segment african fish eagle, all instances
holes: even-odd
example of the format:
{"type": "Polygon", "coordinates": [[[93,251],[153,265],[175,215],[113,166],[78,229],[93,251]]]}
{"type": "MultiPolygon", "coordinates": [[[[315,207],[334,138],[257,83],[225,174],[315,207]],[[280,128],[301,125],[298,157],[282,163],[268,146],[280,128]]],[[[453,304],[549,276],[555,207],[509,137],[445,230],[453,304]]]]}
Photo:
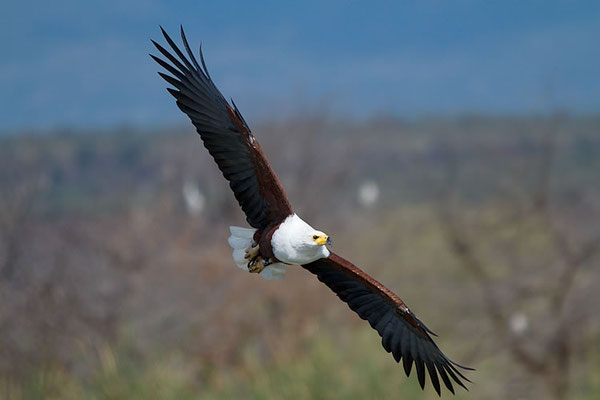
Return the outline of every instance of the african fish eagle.
{"type": "Polygon", "coordinates": [[[206,147],[227,180],[251,228],[230,227],[229,243],[233,249],[233,258],[239,267],[252,273],[258,273],[267,279],[282,278],[288,265],[299,265],[312,273],[363,319],[367,320],[382,338],[382,344],[386,351],[392,353],[397,363],[402,359],[405,374],[409,376],[414,361],[420,386],[424,389],[426,368],[438,396],[441,392],[439,376],[450,392],[454,393],[453,382],[466,389],[462,380],[469,381],[458,369],[470,369],[452,361],[444,355],[432,339],[433,333],[415,316],[401,299],[387,288],[350,262],[330,251],[327,246],[332,242],[328,235],[312,227],[295,214],[280,182],[272,169],[259,144],[233,101],[231,106],[216,87],[207,70],[200,46],[200,65],[191,50],[181,27],[181,38],[188,58],[161,27],[162,33],[173,52],[152,41],[158,50],[170,63],[153,55],[150,56],[171,75],[158,72],[173,88],[166,89],[176,100],[176,104],[191,120],[206,147]]]}

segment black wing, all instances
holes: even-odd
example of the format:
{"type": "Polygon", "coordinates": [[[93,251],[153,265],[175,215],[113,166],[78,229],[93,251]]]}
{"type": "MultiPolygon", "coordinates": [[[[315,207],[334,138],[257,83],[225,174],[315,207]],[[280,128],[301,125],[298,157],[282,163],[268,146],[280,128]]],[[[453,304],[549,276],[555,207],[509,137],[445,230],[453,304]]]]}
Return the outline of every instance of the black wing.
{"type": "Polygon", "coordinates": [[[264,229],[267,225],[280,222],[293,212],[288,199],[277,177],[271,168],[258,143],[235,105],[230,106],[213,82],[206,68],[201,49],[199,53],[201,62],[200,66],[190,49],[182,27],[181,36],[188,57],[187,58],[161,27],[162,33],[173,52],[167,50],[156,42],[152,41],[158,50],[169,62],[163,60],[153,55],[150,56],[170,74],[158,74],[177,89],[167,89],[175,98],[178,106],[191,120],[206,147],[227,180],[250,225],[258,229],[264,229]]]}
{"type": "Polygon", "coordinates": [[[391,352],[398,363],[402,359],[405,372],[409,376],[414,361],[421,389],[425,384],[425,367],[428,372],[435,390],[440,396],[441,390],[438,374],[450,392],[454,393],[452,381],[466,389],[461,379],[470,382],[457,368],[470,369],[456,364],[445,356],[431,338],[432,332],[413,314],[399,297],[350,262],[332,253],[328,258],[318,260],[302,267],[316,275],[320,281],[327,285],[344,302],[363,319],[367,320],[382,338],[382,344],[387,352],[391,352]]]}

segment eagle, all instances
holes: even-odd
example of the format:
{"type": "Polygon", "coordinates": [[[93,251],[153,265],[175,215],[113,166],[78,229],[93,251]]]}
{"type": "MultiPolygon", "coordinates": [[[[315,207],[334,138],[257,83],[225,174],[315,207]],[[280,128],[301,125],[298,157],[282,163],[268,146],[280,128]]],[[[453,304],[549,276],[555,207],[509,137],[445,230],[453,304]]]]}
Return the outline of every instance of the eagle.
{"type": "Polygon", "coordinates": [[[172,51],[151,40],[164,59],[149,54],[168,73],[158,73],[171,87],[166,89],[175,99],[180,110],[188,116],[198,132],[203,143],[227,181],[251,228],[231,227],[228,241],[233,250],[233,258],[236,265],[247,272],[259,274],[267,279],[282,279],[288,265],[298,265],[313,274],[374,329],[378,332],[384,349],[393,355],[396,362],[402,362],[405,373],[409,377],[414,363],[419,384],[424,389],[427,371],[436,393],[441,396],[441,380],[448,390],[454,394],[453,382],[466,389],[464,381],[470,382],[460,371],[473,369],[459,365],[444,355],[432,338],[435,334],[425,326],[398,296],[355,265],[330,250],[332,239],[325,233],[312,227],[295,213],[278,178],[271,167],[261,147],[234,102],[229,103],[215,85],[207,69],[200,45],[199,51],[200,65],[191,50],[182,27],[180,33],[185,55],[161,26],[162,34],[172,51]]]}

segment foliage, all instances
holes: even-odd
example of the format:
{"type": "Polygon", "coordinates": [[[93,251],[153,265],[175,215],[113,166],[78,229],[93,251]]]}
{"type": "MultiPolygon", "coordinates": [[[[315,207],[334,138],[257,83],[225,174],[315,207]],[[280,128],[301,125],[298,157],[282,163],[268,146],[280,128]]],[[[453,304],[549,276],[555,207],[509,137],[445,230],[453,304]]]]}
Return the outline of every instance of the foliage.
{"type": "MultiPolygon", "coordinates": [[[[222,178],[192,131],[176,132],[110,132],[98,135],[66,133],[3,137],[0,148],[0,397],[11,399],[46,398],[50,399],[325,398],[436,398],[432,389],[421,392],[414,378],[406,379],[402,370],[381,347],[378,336],[310,275],[292,266],[284,282],[268,282],[234,268],[226,241],[228,225],[240,225],[244,219],[222,178]],[[182,187],[191,182],[207,200],[200,214],[189,211],[182,187]]],[[[387,118],[355,123],[319,118],[268,123],[254,129],[299,214],[334,237],[335,251],[354,261],[401,296],[414,312],[439,334],[439,345],[451,358],[475,368],[469,393],[459,390],[457,398],[597,398],[600,388],[600,322],[596,310],[600,274],[594,243],[600,232],[600,147],[598,118],[495,118],[473,117],[403,121],[387,118]],[[356,192],[364,182],[376,182],[381,193],[375,205],[362,204],[356,192]],[[542,373],[529,369],[515,351],[515,342],[528,355],[547,364],[542,373]],[[551,345],[559,337],[564,364],[558,370],[551,345]],[[561,384],[554,389],[547,379],[559,370],[561,384]],[[501,318],[490,318],[490,303],[502,312],[501,318]],[[556,334],[555,328],[566,326],[568,335],[556,334]],[[561,313],[552,313],[551,304],[560,304],[561,313]],[[568,279],[567,296],[559,295],[568,279]]]]}

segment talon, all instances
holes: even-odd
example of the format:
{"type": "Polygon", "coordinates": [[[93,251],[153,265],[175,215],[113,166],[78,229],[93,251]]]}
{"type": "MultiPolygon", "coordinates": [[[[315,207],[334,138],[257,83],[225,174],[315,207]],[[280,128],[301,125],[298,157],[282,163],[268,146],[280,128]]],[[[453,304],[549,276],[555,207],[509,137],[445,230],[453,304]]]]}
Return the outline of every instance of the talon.
{"type": "Polygon", "coordinates": [[[250,260],[252,260],[256,258],[259,254],[259,245],[257,244],[253,244],[253,246],[245,251],[245,255],[244,258],[250,260]]]}
{"type": "Polygon", "coordinates": [[[254,260],[249,261],[247,266],[250,273],[261,273],[270,262],[264,260],[259,256],[253,259],[254,260]]]}

